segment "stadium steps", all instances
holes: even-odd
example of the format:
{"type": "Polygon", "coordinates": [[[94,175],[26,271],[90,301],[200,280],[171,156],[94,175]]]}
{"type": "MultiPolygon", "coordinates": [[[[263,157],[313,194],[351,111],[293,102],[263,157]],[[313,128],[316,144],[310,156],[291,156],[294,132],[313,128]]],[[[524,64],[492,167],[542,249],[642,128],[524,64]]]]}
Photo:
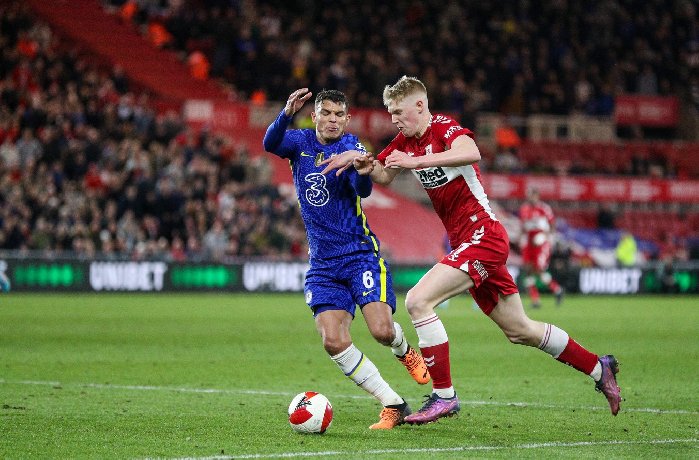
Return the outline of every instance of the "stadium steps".
{"type": "Polygon", "coordinates": [[[109,14],[101,8],[98,0],[26,0],[34,12],[45,21],[61,36],[80,44],[92,54],[96,55],[99,60],[122,66],[132,81],[156,94],[160,99],[179,104],[188,98],[203,99],[225,99],[227,95],[212,81],[199,81],[190,76],[188,68],[173,52],[154,48],[146,39],[139,35],[133,24],[124,23],[118,16],[109,14]]]}

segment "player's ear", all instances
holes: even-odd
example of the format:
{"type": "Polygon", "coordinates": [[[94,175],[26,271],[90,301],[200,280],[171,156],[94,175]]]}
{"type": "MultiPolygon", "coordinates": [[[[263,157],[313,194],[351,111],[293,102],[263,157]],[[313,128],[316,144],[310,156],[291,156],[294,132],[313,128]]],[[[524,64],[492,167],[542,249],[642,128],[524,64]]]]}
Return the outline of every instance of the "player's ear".
{"type": "Polygon", "coordinates": [[[346,116],[346,124],[349,124],[351,118],[351,114],[348,113],[346,116]]]}
{"type": "Polygon", "coordinates": [[[316,123],[316,113],[314,109],[313,112],[312,110],[310,114],[311,116],[312,122],[315,123],[316,123]]]}

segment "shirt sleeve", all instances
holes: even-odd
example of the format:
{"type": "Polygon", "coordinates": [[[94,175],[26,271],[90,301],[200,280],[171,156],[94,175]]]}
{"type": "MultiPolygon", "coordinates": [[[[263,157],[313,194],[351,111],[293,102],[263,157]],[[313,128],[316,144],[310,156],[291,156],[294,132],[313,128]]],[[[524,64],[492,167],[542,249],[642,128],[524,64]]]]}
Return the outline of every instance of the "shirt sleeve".
{"type": "Polygon", "coordinates": [[[455,139],[462,135],[465,135],[474,138],[474,133],[470,130],[461,126],[458,122],[449,116],[439,114],[434,116],[432,123],[432,128],[434,137],[441,140],[445,145],[449,149],[455,139]]]}
{"type": "Polygon", "coordinates": [[[372,182],[369,175],[360,175],[357,171],[352,168],[349,169],[349,177],[350,183],[355,192],[362,198],[366,198],[371,194],[372,188],[372,182]]]}
{"type": "Polygon", "coordinates": [[[292,136],[287,135],[287,128],[293,118],[288,116],[282,110],[273,123],[268,127],[263,140],[263,144],[265,151],[269,152],[284,158],[289,158],[295,151],[296,144],[292,136]]]}
{"type": "Polygon", "coordinates": [[[402,150],[404,143],[405,138],[403,134],[399,133],[377,156],[376,159],[383,165],[385,165],[385,161],[386,157],[390,155],[395,149],[402,150]]]}

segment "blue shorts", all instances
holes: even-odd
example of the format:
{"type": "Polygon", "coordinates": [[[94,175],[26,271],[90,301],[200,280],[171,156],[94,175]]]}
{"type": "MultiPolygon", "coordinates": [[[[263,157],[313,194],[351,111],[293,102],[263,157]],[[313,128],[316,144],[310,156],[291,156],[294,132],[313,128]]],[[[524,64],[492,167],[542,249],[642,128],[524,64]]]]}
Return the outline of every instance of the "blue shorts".
{"type": "Polygon", "coordinates": [[[383,302],[389,305],[394,314],[396,309],[396,299],[392,284],[392,279],[388,263],[377,255],[373,253],[360,253],[349,256],[323,260],[312,260],[310,268],[306,274],[304,291],[306,302],[313,312],[314,316],[325,310],[344,310],[348,312],[354,317],[357,304],[361,307],[372,302],[383,302]]]}

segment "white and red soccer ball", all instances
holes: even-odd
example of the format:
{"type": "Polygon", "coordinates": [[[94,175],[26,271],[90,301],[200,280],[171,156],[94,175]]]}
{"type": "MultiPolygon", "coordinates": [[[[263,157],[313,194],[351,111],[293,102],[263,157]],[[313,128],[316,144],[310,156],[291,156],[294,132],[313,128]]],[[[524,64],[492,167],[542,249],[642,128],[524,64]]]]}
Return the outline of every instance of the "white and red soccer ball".
{"type": "Polygon", "coordinates": [[[327,398],[323,395],[316,392],[308,391],[296,395],[291,402],[288,410],[290,426],[296,431],[303,433],[316,433],[321,434],[325,432],[331,424],[333,416],[332,406],[327,398]]]}

